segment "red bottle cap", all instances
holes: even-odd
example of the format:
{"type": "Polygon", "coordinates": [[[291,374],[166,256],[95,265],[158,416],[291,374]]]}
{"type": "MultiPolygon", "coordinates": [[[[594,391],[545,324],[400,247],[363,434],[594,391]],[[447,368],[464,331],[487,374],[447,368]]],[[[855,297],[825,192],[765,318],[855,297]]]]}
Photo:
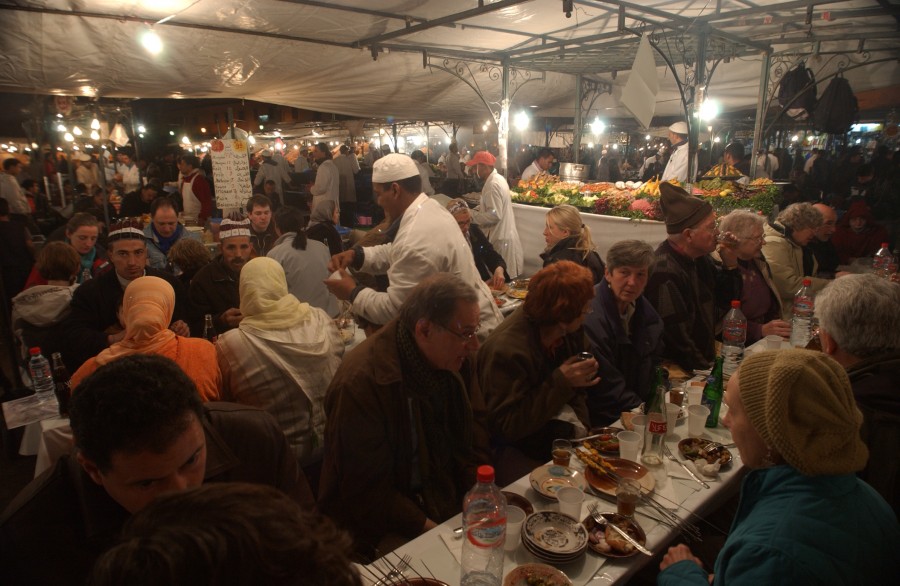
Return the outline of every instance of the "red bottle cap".
{"type": "Polygon", "coordinates": [[[888,248],[889,244],[888,242],[885,242],[881,243],[881,248],[888,248]]]}
{"type": "Polygon", "coordinates": [[[735,309],[740,309],[741,305],[741,304],[740,300],[732,300],[731,303],[731,307],[735,309]]]}
{"type": "Polygon", "coordinates": [[[477,472],[477,482],[482,483],[492,483],[495,478],[495,472],[493,467],[489,465],[483,465],[478,467],[477,472]]]}
{"type": "Polygon", "coordinates": [[[40,347],[31,347],[29,351],[30,355],[33,356],[40,355],[41,351],[40,347]]]}
{"type": "Polygon", "coordinates": [[[804,278],[803,281],[802,280],[804,286],[811,286],[811,279],[809,278],[804,278]]]}

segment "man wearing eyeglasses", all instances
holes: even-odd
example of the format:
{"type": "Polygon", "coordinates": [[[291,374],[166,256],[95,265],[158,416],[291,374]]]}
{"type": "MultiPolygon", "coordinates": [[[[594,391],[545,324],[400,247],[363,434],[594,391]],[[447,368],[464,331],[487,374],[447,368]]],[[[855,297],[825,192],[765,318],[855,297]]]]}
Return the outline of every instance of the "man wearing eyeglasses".
{"type": "Polygon", "coordinates": [[[479,345],[479,300],[475,290],[455,275],[440,273],[423,281],[410,292],[401,308],[399,316],[355,348],[345,357],[327,392],[325,406],[326,417],[325,444],[319,499],[322,510],[353,533],[359,555],[371,556],[376,550],[384,554],[460,512],[464,494],[474,482],[476,465],[489,461],[483,401],[475,378],[472,358],[479,345]]]}
{"type": "Polygon", "coordinates": [[[709,203],[688,194],[685,190],[668,183],[662,183],[660,202],[665,218],[668,238],[657,247],[649,281],[644,294],[664,322],[662,358],[675,363],[685,370],[708,369],[715,358],[715,336],[718,325],[732,299],[740,299],[740,273],[737,269],[737,257],[733,250],[723,247],[721,252],[722,268],[718,270],[708,255],[716,249],[719,232],[715,213],[709,203]]]}

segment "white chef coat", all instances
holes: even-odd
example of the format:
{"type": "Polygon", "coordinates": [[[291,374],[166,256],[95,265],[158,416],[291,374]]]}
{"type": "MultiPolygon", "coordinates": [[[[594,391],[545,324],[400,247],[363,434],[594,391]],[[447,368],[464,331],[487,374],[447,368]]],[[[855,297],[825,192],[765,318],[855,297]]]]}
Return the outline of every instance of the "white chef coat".
{"type": "Polygon", "coordinates": [[[522,271],[524,262],[523,251],[515,223],[510,193],[506,179],[494,169],[486,180],[482,191],[481,202],[473,212],[473,220],[483,231],[494,248],[503,258],[507,266],[507,272],[511,278],[517,277],[522,271]]]}

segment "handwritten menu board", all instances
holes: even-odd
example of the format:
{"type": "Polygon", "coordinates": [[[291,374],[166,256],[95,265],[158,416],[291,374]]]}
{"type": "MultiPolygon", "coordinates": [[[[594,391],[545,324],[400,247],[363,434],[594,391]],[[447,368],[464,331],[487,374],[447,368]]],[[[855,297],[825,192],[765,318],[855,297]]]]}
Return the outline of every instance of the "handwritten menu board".
{"type": "Polygon", "coordinates": [[[210,154],[212,158],[213,173],[217,207],[224,210],[230,208],[240,208],[252,194],[252,190],[248,154],[248,145],[246,140],[217,140],[211,141],[210,154]]]}

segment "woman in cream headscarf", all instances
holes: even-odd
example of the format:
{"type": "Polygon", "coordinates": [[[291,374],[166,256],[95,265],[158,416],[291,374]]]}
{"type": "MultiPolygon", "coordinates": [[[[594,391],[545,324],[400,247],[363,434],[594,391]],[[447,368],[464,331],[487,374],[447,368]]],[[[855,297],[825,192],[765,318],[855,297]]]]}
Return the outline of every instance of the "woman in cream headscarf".
{"type": "Polygon", "coordinates": [[[125,329],[125,337],[82,365],[71,378],[72,390],[85,378],[100,366],[122,357],[134,354],[157,354],[172,359],[194,382],[203,401],[217,400],[220,394],[221,376],[215,360],[215,347],[206,340],[179,336],[169,329],[175,306],[175,294],[171,285],[163,279],[151,276],[143,276],[132,281],[125,290],[121,309],[119,315],[125,329]]]}
{"type": "Polygon", "coordinates": [[[301,465],[308,465],[321,458],[325,416],[323,406],[325,393],[340,363],[344,348],[337,327],[323,310],[300,301],[288,292],[284,270],[278,262],[270,258],[260,257],[250,261],[242,268],[240,283],[240,309],[244,318],[239,327],[220,335],[216,344],[219,364],[223,377],[223,395],[228,400],[265,409],[278,421],[301,465]]]}

